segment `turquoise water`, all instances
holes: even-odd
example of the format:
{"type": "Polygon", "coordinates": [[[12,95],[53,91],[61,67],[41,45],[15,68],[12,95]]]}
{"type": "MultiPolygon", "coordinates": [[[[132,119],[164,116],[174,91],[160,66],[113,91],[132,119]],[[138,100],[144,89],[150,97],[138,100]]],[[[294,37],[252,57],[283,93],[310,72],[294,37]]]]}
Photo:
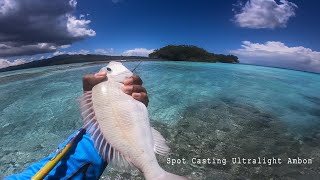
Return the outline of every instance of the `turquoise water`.
{"type": "MultiPolygon", "coordinates": [[[[320,141],[320,75],[296,71],[256,66],[234,64],[174,62],[142,62],[135,72],[142,78],[149,95],[150,102],[148,107],[152,124],[165,136],[173,153],[168,157],[173,158],[186,158],[187,164],[169,165],[166,158],[159,158],[162,167],[169,171],[196,179],[229,179],[233,177],[245,179],[263,179],[273,177],[283,179],[298,178],[319,179],[320,141]],[[254,165],[232,164],[232,157],[254,158],[263,157],[269,158],[276,157],[283,160],[282,165],[254,165]],[[191,158],[218,158],[227,160],[226,165],[192,164],[191,158]],[[312,159],[312,164],[294,165],[285,163],[288,158],[298,158],[312,159]]],[[[81,126],[77,101],[75,99],[81,95],[82,91],[81,77],[86,74],[97,72],[103,65],[95,65],[87,66],[80,64],[39,68],[12,72],[0,73],[0,178],[10,174],[19,172],[32,163],[42,158],[55,150],[58,144],[71,134],[75,130],[81,126]]],[[[109,168],[109,173],[105,172],[103,178],[124,177],[133,177],[133,179],[141,179],[140,173],[135,172],[127,173],[109,168]]],[[[126,62],[126,66],[130,69],[136,66],[137,62],[126,62]]]]}

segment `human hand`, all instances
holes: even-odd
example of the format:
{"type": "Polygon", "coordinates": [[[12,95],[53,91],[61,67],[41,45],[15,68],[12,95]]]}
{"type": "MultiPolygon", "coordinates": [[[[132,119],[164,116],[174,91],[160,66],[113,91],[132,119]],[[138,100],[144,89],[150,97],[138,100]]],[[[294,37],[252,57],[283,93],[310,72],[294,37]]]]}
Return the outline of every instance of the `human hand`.
{"type": "Polygon", "coordinates": [[[146,89],[142,86],[143,82],[139,76],[135,75],[133,75],[133,76],[129,78],[124,81],[124,85],[122,89],[125,93],[130,95],[135,99],[143,103],[147,106],[148,106],[149,101],[146,89]]]}
{"type": "MultiPolygon", "coordinates": [[[[135,99],[143,103],[147,106],[149,101],[146,89],[143,87],[142,86],[143,83],[140,77],[135,75],[132,76],[124,81],[124,85],[122,89],[124,93],[125,93],[132,96],[135,99]]],[[[83,91],[91,91],[94,86],[102,82],[107,79],[106,72],[98,72],[100,73],[85,75],[83,78],[83,91]]]]}

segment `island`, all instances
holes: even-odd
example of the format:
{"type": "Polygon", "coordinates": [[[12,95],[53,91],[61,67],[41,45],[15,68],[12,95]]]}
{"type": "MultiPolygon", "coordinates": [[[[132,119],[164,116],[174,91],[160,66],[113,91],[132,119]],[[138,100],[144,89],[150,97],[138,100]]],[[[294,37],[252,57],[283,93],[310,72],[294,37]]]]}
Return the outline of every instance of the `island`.
{"type": "Polygon", "coordinates": [[[77,63],[102,63],[113,60],[120,61],[160,61],[164,60],[169,61],[183,61],[206,62],[211,62],[234,63],[239,63],[238,57],[233,55],[227,55],[210,53],[203,49],[195,46],[189,45],[169,45],[162,48],[156,50],[147,57],[137,56],[115,56],[92,54],[64,54],[52,57],[45,59],[37,60],[18,65],[1,68],[0,71],[1,72],[25,69],[56,65],[68,64],[77,63]]]}
{"type": "Polygon", "coordinates": [[[238,57],[233,55],[216,54],[212,53],[209,52],[202,48],[196,46],[190,45],[170,45],[163,47],[154,51],[153,53],[149,54],[149,58],[158,59],[163,59],[171,61],[184,61],[203,62],[211,62],[232,63],[239,63],[238,57]]]}

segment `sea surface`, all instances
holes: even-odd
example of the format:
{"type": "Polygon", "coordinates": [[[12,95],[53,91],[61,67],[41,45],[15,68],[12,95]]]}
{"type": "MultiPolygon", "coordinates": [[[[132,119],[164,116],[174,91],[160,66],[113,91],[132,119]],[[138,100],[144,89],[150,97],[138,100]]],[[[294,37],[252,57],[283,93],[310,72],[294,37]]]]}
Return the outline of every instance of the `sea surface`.
{"type": "MultiPolygon", "coordinates": [[[[236,64],[206,63],[176,62],[142,62],[134,72],[141,77],[148,92],[150,102],[148,108],[152,125],[163,134],[172,150],[171,159],[185,159],[186,164],[167,164],[167,157],[158,157],[161,166],[168,171],[194,179],[313,179],[320,179],[320,75],[310,73],[266,67],[236,64]],[[233,163],[231,159],[240,157],[247,159],[270,158],[280,158],[283,163],[263,164],[245,164],[233,163]],[[227,159],[225,164],[192,163],[193,158],[202,159],[227,159]],[[296,159],[307,159],[309,163],[305,164],[287,164],[289,158],[296,159]]],[[[57,146],[82,125],[76,99],[82,95],[82,76],[88,74],[97,72],[103,65],[72,64],[31,69],[0,73],[0,179],[8,175],[20,172],[29,165],[41,159],[56,150],[57,146]]],[[[139,171],[126,172],[108,167],[100,179],[143,179],[139,171]]],[[[139,62],[125,62],[125,66],[132,70],[139,62]]]]}

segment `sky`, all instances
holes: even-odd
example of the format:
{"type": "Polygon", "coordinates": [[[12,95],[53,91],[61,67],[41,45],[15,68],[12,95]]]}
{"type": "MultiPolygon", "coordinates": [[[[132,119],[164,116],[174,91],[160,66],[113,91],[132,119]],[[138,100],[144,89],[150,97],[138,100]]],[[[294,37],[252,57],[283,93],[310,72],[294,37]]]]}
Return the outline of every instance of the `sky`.
{"type": "Polygon", "coordinates": [[[272,66],[307,71],[320,73],[320,10],[320,1],[314,0],[169,0],[102,0],[98,1],[80,0],[0,0],[0,68],[63,54],[82,54],[135,55],[146,56],[155,50],[170,44],[178,44],[196,45],[214,53],[232,54],[238,56],[241,63],[272,66]]]}

